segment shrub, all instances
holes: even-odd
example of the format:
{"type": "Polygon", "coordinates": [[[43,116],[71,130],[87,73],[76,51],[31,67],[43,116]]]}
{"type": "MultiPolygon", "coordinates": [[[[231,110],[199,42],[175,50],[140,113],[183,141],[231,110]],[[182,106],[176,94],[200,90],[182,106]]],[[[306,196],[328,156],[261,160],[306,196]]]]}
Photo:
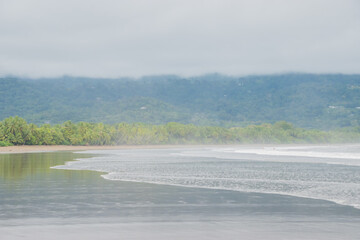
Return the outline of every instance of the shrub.
{"type": "Polygon", "coordinates": [[[9,142],[5,141],[0,141],[0,147],[11,146],[13,146],[13,144],[9,142]]]}

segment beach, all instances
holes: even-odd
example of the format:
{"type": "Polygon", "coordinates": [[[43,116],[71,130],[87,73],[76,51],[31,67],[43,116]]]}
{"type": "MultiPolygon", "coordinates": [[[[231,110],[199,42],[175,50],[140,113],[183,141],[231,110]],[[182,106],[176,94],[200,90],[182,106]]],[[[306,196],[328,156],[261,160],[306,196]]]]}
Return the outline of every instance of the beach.
{"type": "MultiPolygon", "coordinates": [[[[93,145],[89,146],[67,145],[20,145],[14,146],[0,147],[0,154],[5,153],[26,153],[43,152],[66,151],[76,151],[99,150],[107,150],[130,149],[152,149],[187,148],[212,147],[229,148],[233,147],[246,148],[256,147],[257,148],[262,148],[273,147],[275,144],[215,144],[217,145],[211,144],[176,144],[170,145],[166,144],[160,145],[93,145]]],[[[281,144],[280,146],[284,147],[305,146],[313,146],[313,144],[281,144]]],[[[326,146],[329,144],[317,144],[317,146],[326,146]]]]}
{"type": "MultiPolygon", "coordinates": [[[[15,154],[0,154],[0,234],[4,240],[37,239],[140,239],[199,239],[203,240],[222,239],[322,239],[359,239],[360,210],[356,206],[359,187],[357,177],[360,171],[360,167],[352,165],[333,164],[334,159],[326,158],[325,150],[330,151],[327,146],[311,146],[311,152],[323,152],[325,157],[312,158],[301,156],[303,152],[309,153],[309,147],[299,146],[177,146],[162,145],[156,146],[31,146],[10,147],[5,150],[15,154]],[[283,156],[287,152],[299,157],[283,156]]],[[[333,155],[336,149],[343,150],[355,157],[358,146],[334,146],[331,150],[333,155]]]]}
{"type": "MultiPolygon", "coordinates": [[[[75,151],[98,150],[107,150],[128,149],[151,149],[174,148],[180,148],[185,146],[179,145],[123,145],[111,146],[107,145],[97,146],[84,146],[64,145],[21,145],[17,146],[0,147],[0,153],[23,153],[42,152],[65,151],[75,151]]],[[[187,146],[190,147],[192,146],[187,146]]]]}

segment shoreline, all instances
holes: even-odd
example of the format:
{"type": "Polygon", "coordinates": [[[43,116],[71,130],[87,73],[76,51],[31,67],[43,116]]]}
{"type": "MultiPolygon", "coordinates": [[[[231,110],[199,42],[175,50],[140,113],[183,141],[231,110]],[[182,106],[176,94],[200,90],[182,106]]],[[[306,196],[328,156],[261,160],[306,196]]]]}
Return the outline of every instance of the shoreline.
{"type": "Polygon", "coordinates": [[[107,146],[109,145],[101,146],[83,146],[63,145],[23,145],[19,146],[14,146],[0,147],[0,154],[22,153],[43,152],[67,151],[75,151],[98,150],[107,150],[130,149],[158,149],[171,148],[190,147],[195,145],[188,145],[190,146],[182,145],[129,145],[107,146]]]}
{"type": "Polygon", "coordinates": [[[0,147],[0,154],[25,153],[45,152],[68,151],[75,151],[98,150],[109,150],[132,149],[157,149],[180,148],[185,148],[208,147],[264,147],[275,147],[306,146],[318,146],[341,145],[354,145],[353,143],[343,144],[345,143],[338,144],[334,143],[330,144],[323,144],[325,143],[317,144],[277,144],[272,144],[211,144],[176,144],[154,145],[115,145],[117,146],[109,145],[81,146],[67,145],[20,145],[14,146],[0,147]]]}

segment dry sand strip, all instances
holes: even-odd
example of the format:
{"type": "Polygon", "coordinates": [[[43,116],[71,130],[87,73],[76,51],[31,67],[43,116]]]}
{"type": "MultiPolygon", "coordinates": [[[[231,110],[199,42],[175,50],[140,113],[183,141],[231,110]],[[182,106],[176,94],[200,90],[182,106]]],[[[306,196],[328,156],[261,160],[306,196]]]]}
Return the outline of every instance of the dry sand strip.
{"type": "MultiPolygon", "coordinates": [[[[66,151],[75,151],[98,150],[107,150],[130,149],[158,149],[181,148],[201,148],[206,147],[214,148],[212,147],[229,148],[254,148],[276,147],[280,146],[284,147],[309,146],[328,146],[328,144],[214,144],[200,144],[190,145],[182,144],[176,145],[167,144],[163,145],[125,145],[109,146],[111,145],[103,146],[84,146],[62,145],[25,145],[4,147],[0,147],[0,154],[4,153],[20,153],[43,152],[66,151]]],[[[340,143],[336,145],[341,145],[340,143]]]]}
{"type": "MultiPolygon", "coordinates": [[[[19,146],[0,147],[0,153],[20,153],[41,152],[64,151],[74,151],[97,150],[105,150],[128,149],[159,149],[174,148],[178,148],[187,147],[185,148],[194,147],[200,147],[200,146],[204,147],[204,145],[130,145],[108,146],[80,146],[60,145],[23,145],[19,146]]],[[[208,146],[210,145],[205,145],[208,146]]]]}

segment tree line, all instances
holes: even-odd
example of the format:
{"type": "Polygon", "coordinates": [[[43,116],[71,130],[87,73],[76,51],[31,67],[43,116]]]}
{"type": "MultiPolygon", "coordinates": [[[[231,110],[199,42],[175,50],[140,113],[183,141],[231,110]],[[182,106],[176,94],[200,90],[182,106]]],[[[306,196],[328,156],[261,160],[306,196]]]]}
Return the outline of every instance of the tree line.
{"type": "Polygon", "coordinates": [[[17,117],[10,117],[0,121],[0,146],[23,145],[135,145],[158,144],[236,144],[259,143],[329,143],[360,142],[360,127],[343,128],[338,130],[330,131],[323,131],[311,129],[296,128],[290,123],[283,121],[272,124],[250,125],[246,127],[234,127],[230,128],[211,126],[198,126],[191,124],[184,124],[173,122],[161,125],[155,125],[140,123],[124,123],[112,124],[81,122],[76,123],[69,121],[56,125],[44,124],[39,126],[32,123],[27,123],[25,119],[17,117]]]}

